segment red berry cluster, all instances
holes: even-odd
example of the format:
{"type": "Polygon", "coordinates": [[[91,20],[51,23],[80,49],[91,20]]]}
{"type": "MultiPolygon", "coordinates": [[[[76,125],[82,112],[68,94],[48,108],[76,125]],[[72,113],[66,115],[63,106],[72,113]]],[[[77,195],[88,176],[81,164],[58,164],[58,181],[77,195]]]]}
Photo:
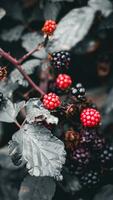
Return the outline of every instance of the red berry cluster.
{"type": "Polygon", "coordinates": [[[70,87],[72,83],[72,80],[70,76],[66,74],[59,74],[56,80],[56,83],[57,87],[61,89],[62,90],[64,90],[70,87]]]}
{"type": "Polygon", "coordinates": [[[44,25],[42,29],[43,32],[48,35],[52,35],[56,28],[56,22],[53,20],[47,20],[44,25]]]}
{"type": "Polygon", "coordinates": [[[53,110],[60,106],[61,103],[59,97],[54,93],[50,93],[45,95],[44,94],[43,103],[44,107],[48,109],[49,110],[53,110]]]}
{"type": "Polygon", "coordinates": [[[99,125],[100,121],[101,121],[101,117],[99,112],[95,109],[91,108],[87,108],[83,110],[80,116],[81,121],[84,127],[94,127],[98,125],[99,125]]]}

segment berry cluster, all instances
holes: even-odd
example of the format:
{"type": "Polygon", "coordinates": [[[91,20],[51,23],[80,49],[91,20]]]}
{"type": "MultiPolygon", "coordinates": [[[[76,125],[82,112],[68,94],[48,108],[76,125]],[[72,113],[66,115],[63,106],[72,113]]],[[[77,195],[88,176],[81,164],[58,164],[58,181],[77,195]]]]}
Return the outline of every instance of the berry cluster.
{"type": "MultiPolygon", "coordinates": [[[[54,73],[55,71],[55,76],[54,84],[57,90],[56,94],[51,92],[43,97],[43,106],[49,110],[53,110],[59,107],[56,111],[61,120],[62,118],[63,120],[62,126],[65,120],[68,126],[64,132],[66,134],[62,135],[62,140],[64,141],[65,147],[67,151],[67,159],[66,164],[69,170],[69,173],[73,173],[77,175],[80,180],[82,185],[89,188],[97,185],[100,181],[103,174],[101,173],[105,170],[111,170],[111,166],[113,166],[113,147],[108,144],[103,136],[99,133],[98,129],[101,121],[101,116],[99,112],[95,106],[87,100],[86,95],[85,96],[86,91],[82,84],[78,83],[75,87],[70,88],[72,84],[72,80],[70,76],[64,71],[69,68],[70,64],[70,53],[67,51],[60,51],[49,54],[49,59],[54,73]],[[60,90],[60,99],[57,95],[60,90]],[[97,166],[95,168],[95,162],[97,166]]],[[[42,31],[50,36],[56,27],[56,24],[50,20],[45,23],[42,31]]]]}
{"type": "Polygon", "coordinates": [[[94,127],[98,125],[99,125],[100,121],[101,121],[101,117],[99,112],[95,109],[91,108],[87,108],[83,110],[80,116],[81,122],[84,127],[94,127]]]}
{"type": "MultiPolygon", "coordinates": [[[[112,168],[110,168],[110,164],[111,162],[113,166],[113,147],[109,146],[108,148],[108,145],[102,135],[101,135],[94,129],[84,129],[83,127],[83,129],[76,133],[76,143],[73,143],[74,138],[72,132],[70,136],[72,136],[72,140],[70,140],[70,138],[65,142],[64,140],[67,150],[67,156],[69,161],[70,162],[66,163],[68,168],[69,168],[70,173],[78,175],[83,186],[83,187],[88,186],[86,187],[91,187],[96,186],[99,182],[102,175],[101,173],[103,169],[103,167],[107,168],[108,170],[112,168]],[[93,166],[95,166],[95,162],[98,164],[96,164],[97,169],[101,169],[99,171],[93,170],[92,169],[93,166]],[[77,136],[78,133],[78,138],[77,136]],[[86,172],[85,174],[83,173],[86,172]]],[[[66,135],[67,137],[67,133],[66,131],[66,135]]]]}
{"type": "Polygon", "coordinates": [[[59,89],[64,90],[70,87],[72,83],[72,80],[70,76],[66,74],[59,74],[56,80],[56,85],[59,89]]]}
{"type": "Polygon", "coordinates": [[[71,91],[72,95],[73,95],[79,100],[85,100],[85,92],[86,92],[84,87],[83,87],[81,83],[77,83],[79,84],[75,84],[77,85],[71,89],[71,91]]]}
{"type": "Polygon", "coordinates": [[[48,35],[52,35],[56,28],[56,22],[53,20],[47,20],[44,25],[42,29],[42,33],[43,32],[48,35]]]}
{"type": "Polygon", "coordinates": [[[70,64],[70,59],[71,61],[70,57],[70,53],[67,51],[61,51],[57,52],[54,52],[54,53],[50,55],[51,64],[53,68],[59,70],[63,70],[68,69],[68,68],[70,64]]]}
{"type": "Polygon", "coordinates": [[[44,107],[48,109],[49,110],[53,110],[60,106],[61,103],[59,98],[56,94],[52,93],[48,93],[50,94],[44,95],[43,102],[44,107]]]}

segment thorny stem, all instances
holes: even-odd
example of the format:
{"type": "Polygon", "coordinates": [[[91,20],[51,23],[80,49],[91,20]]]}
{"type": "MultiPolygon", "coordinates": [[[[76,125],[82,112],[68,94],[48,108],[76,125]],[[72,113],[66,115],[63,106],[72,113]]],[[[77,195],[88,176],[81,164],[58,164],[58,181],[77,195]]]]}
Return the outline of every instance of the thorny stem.
{"type": "Polygon", "coordinates": [[[44,95],[45,95],[44,91],[41,90],[32,80],[26,73],[22,68],[18,61],[8,53],[3,50],[0,48],[0,55],[3,57],[15,66],[18,70],[28,82],[32,87],[33,88],[43,96],[44,95]]]}

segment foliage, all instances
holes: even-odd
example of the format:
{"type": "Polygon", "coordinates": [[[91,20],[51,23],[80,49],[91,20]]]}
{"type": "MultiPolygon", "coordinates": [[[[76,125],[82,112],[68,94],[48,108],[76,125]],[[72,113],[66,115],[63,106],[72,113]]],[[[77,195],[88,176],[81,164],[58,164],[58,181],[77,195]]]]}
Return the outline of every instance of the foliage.
{"type": "MultiPolygon", "coordinates": [[[[100,131],[102,131],[102,136],[112,145],[113,138],[112,134],[113,120],[113,89],[112,82],[113,78],[112,69],[113,61],[112,57],[113,47],[112,43],[113,41],[113,2],[109,0],[42,0],[8,0],[0,0],[0,23],[1,27],[0,34],[0,47],[10,52],[5,58],[9,55],[14,59],[12,63],[6,61],[1,54],[0,61],[0,66],[6,66],[8,73],[7,78],[0,82],[0,92],[3,93],[3,100],[0,104],[0,146],[7,145],[6,137],[9,143],[9,152],[11,159],[8,156],[7,146],[0,149],[0,165],[1,181],[4,177],[5,183],[2,181],[0,185],[0,196],[4,195],[2,200],[34,200],[38,199],[45,200],[60,199],[60,198],[81,200],[80,199],[92,200],[105,199],[111,200],[113,197],[113,182],[108,180],[111,175],[112,178],[112,168],[103,177],[102,181],[95,191],[84,189],[80,179],[82,175],[78,173],[76,166],[73,174],[72,170],[73,166],[68,155],[72,156],[68,148],[70,145],[65,138],[65,134],[68,131],[76,136],[79,131],[81,135],[84,131],[80,123],[80,113],[83,108],[89,106],[96,106],[87,99],[90,95],[97,104],[102,114],[102,124],[100,130],[96,129],[100,138],[100,131]],[[53,52],[69,50],[71,54],[71,63],[68,72],[73,79],[73,87],[75,87],[77,81],[84,83],[86,87],[92,89],[87,94],[84,101],[71,98],[72,96],[69,91],[70,87],[64,92],[55,87],[55,79],[59,73],[65,73],[65,70],[59,72],[51,67],[51,56],[53,52]],[[47,110],[43,105],[42,100],[44,94],[49,91],[57,93],[60,97],[62,105],[54,111],[47,110]],[[52,36],[44,38],[41,30],[43,22],[49,19],[57,21],[57,28],[52,36]],[[9,194],[13,190],[11,186],[15,183],[14,194],[9,195],[5,194],[4,187],[6,183],[6,190],[9,194]],[[92,84],[95,87],[99,85],[101,90],[91,88],[92,84]],[[105,132],[110,132],[107,136],[105,132]],[[32,81],[31,85],[28,79],[32,81]],[[40,90],[43,91],[40,96],[40,90]],[[102,93],[102,99],[99,98],[102,93]],[[8,131],[7,127],[11,127],[8,131]],[[9,189],[7,185],[11,185],[9,189]]],[[[95,167],[93,158],[98,157],[98,153],[91,150],[94,155],[90,165],[85,168],[85,170],[95,167]]],[[[97,164],[98,170],[102,167],[97,164]]],[[[91,134],[95,132],[93,129],[91,134]]]]}

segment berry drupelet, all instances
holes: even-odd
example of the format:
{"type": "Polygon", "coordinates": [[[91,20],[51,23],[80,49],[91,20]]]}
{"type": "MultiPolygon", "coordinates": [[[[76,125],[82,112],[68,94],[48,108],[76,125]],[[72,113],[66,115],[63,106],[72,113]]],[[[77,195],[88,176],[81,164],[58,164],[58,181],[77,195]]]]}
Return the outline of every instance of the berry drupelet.
{"type": "Polygon", "coordinates": [[[67,51],[58,51],[60,52],[55,52],[49,56],[51,61],[51,65],[54,66],[52,67],[58,70],[59,69],[60,70],[64,70],[69,68],[71,58],[70,57],[70,53],[67,51]]]}
{"type": "Polygon", "coordinates": [[[96,171],[90,170],[90,171],[84,174],[81,178],[81,182],[82,186],[89,188],[96,186],[100,181],[100,173],[96,171]]]}
{"type": "Polygon", "coordinates": [[[49,110],[53,110],[60,106],[61,103],[59,97],[54,93],[51,93],[44,95],[43,99],[43,103],[44,107],[48,109],[49,110]]]}
{"type": "Polygon", "coordinates": [[[56,28],[56,22],[53,20],[47,20],[44,25],[42,29],[42,32],[45,32],[43,33],[50,36],[51,35],[52,35],[56,28]]]}
{"type": "Polygon", "coordinates": [[[71,89],[71,91],[72,95],[76,97],[77,99],[83,101],[81,100],[85,100],[85,94],[86,90],[85,89],[82,85],[81,83],[77,83],[79,84],[75,84],[77,85],[71,89]]]}
{"type": "Polygon", "coordinates": [[[89,128],[94,127],[98,126],[101,120],[101,117],[99,111],[95,110],[97,109],[89,108],[85,108],[87,109],[84,109],[80,115],[80,118],[81,122],[84,127],[91,127],[89,128]]]}
{"type": "Polygon", "coordinates": [[[66,74],[59,74],[56,80],[56,85],[59,89],[64,90],[70,87],[72,83],[72,80],[70,76],[66,74]]]}

